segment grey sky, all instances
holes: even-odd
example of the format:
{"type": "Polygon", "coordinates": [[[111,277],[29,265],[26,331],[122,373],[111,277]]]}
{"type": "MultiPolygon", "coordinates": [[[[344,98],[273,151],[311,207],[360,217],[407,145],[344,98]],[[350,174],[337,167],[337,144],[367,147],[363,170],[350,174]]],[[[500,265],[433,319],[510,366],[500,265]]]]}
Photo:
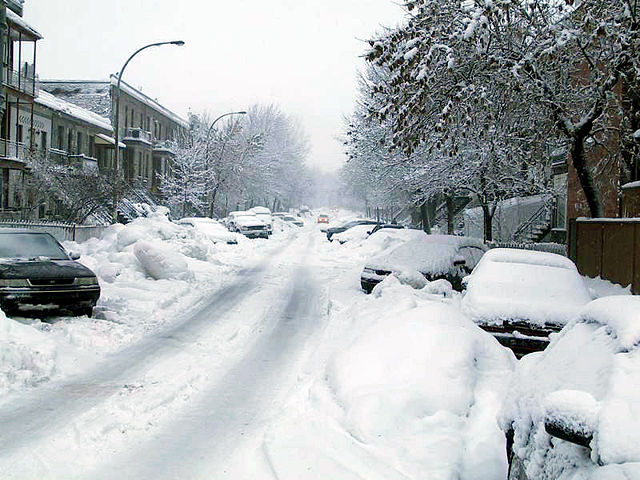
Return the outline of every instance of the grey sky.
{"type": "Polygon", "coordinates": [[[328,170],[337,169],[344,159],[341,147],[335,138],[342,130],[342,115],[353,109],[356,70],[363,63],[360,58],[366,46],[363,41],[383,25],[393,26],[402,19],[402,9],[391,0],[185,0],[179,2],[159,0],[26,0],[24,18],[46,38],[38,46],[38,72],[41,78],[63,78],[102,79],[117,71],[130,53],[140,46],[155,41],[181,39],[187,43],[184,47],[167,46],[142,52],[127,68],[124,79],[185,117],[189,108],[197,112],[207,110],[213,115],[244,108],[253,103],[276,103],[284,111],[298,117],[309,135],[312,148],[309,164],[328,170]]]}

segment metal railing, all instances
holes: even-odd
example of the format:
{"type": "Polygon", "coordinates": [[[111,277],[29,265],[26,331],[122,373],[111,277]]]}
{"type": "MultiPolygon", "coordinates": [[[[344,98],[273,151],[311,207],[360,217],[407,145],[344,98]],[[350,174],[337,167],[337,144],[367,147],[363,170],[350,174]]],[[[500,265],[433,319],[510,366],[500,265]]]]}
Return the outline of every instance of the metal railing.
{"type": "Polygon", "coordinates": [[[530,237],[533,233],[535,229],[546,224],[550,226],[552,205],[551,203],[544,203],[531,217],[520,225],[515,231],[513,235],[513,241],[518,242],[522,241],[530,237]]]}
{"type": "Polygon", "coordinates": [[[107,227],[103,226],[78,225],[76,224],[55,222],[20,220],[0,220],[0,228],[21,228],[45,232],[50,234],[60,242],[69,241],[74,241],[80,243],[86,241],[91,238],[100,238],[107,227]]]}
{"type": "Polygon", "coordinates": [[[4,67],[3,83],[8,86],[27,94],[36,97],[39,91],[38,86],[38,75],[35,76],[35,82],[33,75],[28,75],[23,72],[18,72],[8,67],[4,67]]]}
{"type": "Polygon", "coordinates": [[[139,128],[128,128],[125,133],[123,140],[132,140],[130,139],[140,140],[149,143],[153,143],[153,138],[152,133],[143,129],[139,128]]]}
{"type": "Polygon", "coordinates": [[[0,157],[14,159],[24,161],[29,151],[29,148],[26,144],[17,142],[12,140],[0,139],[0,157]]]}
{"type": "Polygon", "coordinates": [[[558,254],[564,256],[568,256],[566,245],[562,244],[546,242],[544,243],[529,243],[512,241],[514,242],[485,242],[489,248],[509,248],[529,250],[558,254]]]}

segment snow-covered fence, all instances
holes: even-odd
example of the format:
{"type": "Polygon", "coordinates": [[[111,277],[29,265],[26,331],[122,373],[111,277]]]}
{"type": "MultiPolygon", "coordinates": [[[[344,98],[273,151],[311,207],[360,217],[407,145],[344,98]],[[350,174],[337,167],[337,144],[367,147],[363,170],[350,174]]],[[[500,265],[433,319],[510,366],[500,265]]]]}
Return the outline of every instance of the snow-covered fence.
{"type": "Polygon", "coordinates": [[[37,222],[26,220],[16,220],[8,221],[0,220],[0,228],[22,228],[31,230],[42,231],[49,233],[60,242],[69,241],[83,242],[91,238],[100,237],[107,227],[103,226],[94,226],[80,225],[69,223],[47,222],[37,222]]]}
{"type": "Polygon", "coordinates": [[[560,255],[567,256],[567,250],[566,245],[554,243],[532,243],[510,242],[487,242],[487,246],[490,248],[512,248],[539,251],[558,254],[560,255]]]}

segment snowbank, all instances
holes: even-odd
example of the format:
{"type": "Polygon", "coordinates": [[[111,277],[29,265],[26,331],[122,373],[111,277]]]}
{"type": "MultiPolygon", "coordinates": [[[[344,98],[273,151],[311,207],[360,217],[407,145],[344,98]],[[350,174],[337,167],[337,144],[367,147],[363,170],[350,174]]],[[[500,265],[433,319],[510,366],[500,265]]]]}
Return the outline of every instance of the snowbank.
{"type": "Polygon", "coordinates": [[[418,478],[441,479],[500,479],[506,476],[505,440],[496,419],[515,361],[511,352],[501,347],[493,337],[478,328],[459,313],[455,301],[441,295],[442,284],[437,282],[432,294],[429,289],[413,290],[390,277],[376,287],[377,296],[361,297],[340,309],[335,303],[323,341],[309,360],[307,387],[287,405],[282,417],[271,427],[264,441],[264,449],[275,474],[280,479],[362,479],[395,479],[418,478]]]}
{"type": "Polygon", "coordinates": [[[9,391],[35,385],[49,379],[56,371],[56,362],[57,352],[55,344],[46,334],[30,326],[8,318],[0,309],[0,397],[6,395],[9,391]]]}

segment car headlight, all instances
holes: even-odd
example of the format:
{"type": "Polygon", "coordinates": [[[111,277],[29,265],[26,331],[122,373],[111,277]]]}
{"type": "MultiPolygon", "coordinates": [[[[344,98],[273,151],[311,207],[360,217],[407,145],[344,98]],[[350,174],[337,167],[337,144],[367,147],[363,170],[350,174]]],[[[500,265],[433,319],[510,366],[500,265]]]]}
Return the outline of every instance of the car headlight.
{"type": "Polygon", "coordinates": [[[28,287],[29,285],[27,279],[0,279],[0,287],[28,287]]]}
{"type": "Polygon", "coordinates": [[[94,285],[98,285],[98,281],[96,277],[94,276],[92,277],[76,277],[75,282],[76,285],[81,285],[85,286],[94,285]]]}

